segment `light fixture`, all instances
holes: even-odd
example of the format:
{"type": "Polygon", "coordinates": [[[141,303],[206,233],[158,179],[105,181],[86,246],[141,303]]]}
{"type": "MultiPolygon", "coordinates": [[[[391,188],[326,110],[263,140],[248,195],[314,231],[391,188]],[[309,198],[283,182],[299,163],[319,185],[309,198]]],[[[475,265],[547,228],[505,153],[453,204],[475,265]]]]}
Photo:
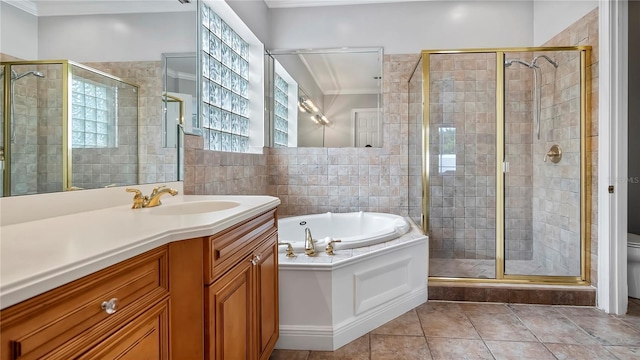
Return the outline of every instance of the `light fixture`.
{"type": "Polygon", "coordinates": [[[178,0],[179,2],[183,4],[189,3],[192,1],[190,0],[178,0]]]}
{"type": "Polygon", "coordinates": [[[310,117],[312,121],[313,121],[317,124],[325,126],[330,124],[330,123],[326,116],[322,114],[315,114],[310,117]]]}
{"type": "Polygon", "coordinates": [[[304,96],[303,96],[299,98],[299,100],[298,105],[300,110],[304,112],[313,113],[315,113],[319,111],[318,107],[314,104],[312,100],[304,96]]]}

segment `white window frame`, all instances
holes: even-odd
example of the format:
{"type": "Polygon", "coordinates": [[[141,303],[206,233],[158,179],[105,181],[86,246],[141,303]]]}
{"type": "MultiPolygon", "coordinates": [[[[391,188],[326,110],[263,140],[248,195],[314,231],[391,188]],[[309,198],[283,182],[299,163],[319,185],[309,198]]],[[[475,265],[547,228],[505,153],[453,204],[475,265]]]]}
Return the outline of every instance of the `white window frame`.
{"type": "MultiPolygon", "coordinates": [[[[264,46],[257,37],[232,9],[225,1],[203,0],[203,3],[207,5],[241,37],[245,41],[249,44],[249,91],[248,95],[249,101],[248,115],[249,121],[249,140],[247,153],[263,153],[265,141],[264,86],[264,46]]],[[[198,113],[202,115],[202,96],[201,92],[202,84],[202,73],[200,55],[202,51],[201,26],[200,22],[198,25],[198,49],[199,53],[198,60],[199,77],[198,84],[199,109],[198,113]]],[[[200,14],[201,9],[197,8],[200,14]]]]}
{"type": "MultiPolygon", "coordinates": [[[[295,80],[278,61],[274,59],[274,72],[278,74],[289,86],[288,91],[288,118],[288,147],[297,147],[298,127],[298,99],[299,97],[298,84],[295,80]]],[[[274,77],[274,85],[275,83],[275,75],[274,77]]]]}

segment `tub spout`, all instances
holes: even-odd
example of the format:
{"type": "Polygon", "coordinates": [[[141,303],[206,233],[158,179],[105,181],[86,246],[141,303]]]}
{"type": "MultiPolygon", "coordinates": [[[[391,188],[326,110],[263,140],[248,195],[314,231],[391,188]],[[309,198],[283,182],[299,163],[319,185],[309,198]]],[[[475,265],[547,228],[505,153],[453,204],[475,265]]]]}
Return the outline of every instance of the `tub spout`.
{"type": "Polygon", "coordinates": [[[308,256],[315,256],[316,252],[315,249],[315,245],[309,228],[305,228],[305,254],[308,256]]]}

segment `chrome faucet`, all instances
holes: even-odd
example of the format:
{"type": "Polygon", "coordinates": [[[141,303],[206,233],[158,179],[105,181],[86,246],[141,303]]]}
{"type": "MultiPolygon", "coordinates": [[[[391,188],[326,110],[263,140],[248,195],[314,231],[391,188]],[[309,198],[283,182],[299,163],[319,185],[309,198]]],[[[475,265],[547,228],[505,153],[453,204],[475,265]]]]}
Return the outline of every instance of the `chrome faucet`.
{"type": "Polygon", "coordinates": [[[165,194],[169,194],[173,196],[177,195],[178,191],[172,188],[168,188],[167,189],[165,185],[154,188],[150,196],[144,196],[140,190],[133,188],[127,188],[126,191],[135,193],[133,200],[133,204],[132,209],[138,209],[142,208],[153,207],[161,205],[160,198],[162,196],[165,194]]]}
{"type": "Polygon", "coordinates": [[[305,228],[305,254],[308,256],[315,256],[316,252],[315,248],[315,244],[312,238],[312,236],[309,228],[305,228]]]}

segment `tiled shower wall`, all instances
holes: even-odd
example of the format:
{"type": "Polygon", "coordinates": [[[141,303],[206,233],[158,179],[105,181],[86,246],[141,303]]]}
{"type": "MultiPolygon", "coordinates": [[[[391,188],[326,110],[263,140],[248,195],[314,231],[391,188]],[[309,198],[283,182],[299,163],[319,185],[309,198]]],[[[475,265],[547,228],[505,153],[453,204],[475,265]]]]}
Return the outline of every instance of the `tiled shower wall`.
{"type": "MultiPolygon", "coordinates": [[[[175,148],[165,149],[162,144],[162,113],[161,109],[162,73],[160,62],[118,62],[114,63],[89,63],[85,65],[105,72],[140,86],[140,94],[128,94],[139,97],[138,111],[140,136],[137,148],[140,158],[140,173],[138,174],[136,154],[128,150],[109,155],[87,149],[75,149],[74,156],[77,165],[72,185],[85,188],[115,184],[151,183],[177,180],[177,152],[175,148]],[[121,161],[131,164],[123,168],[115,165],[121,161]]],[[[56,191],[62,191],[62,126],[61,66],[57,65],[19,66],[20,71],[38,70],[46,74],[44,79],[28,76],[21,79],[15,84],[16,141],[13,145],[12,154],[13,171],[12,191],[14,195],[56,191]]],[[[131,131],[123,127],[119,135],[119,143],[128,146],[138,141],[137,131],[131,131]]],[[[120,120],[136,115],[135,105],[129,104],[120,109],[120,120]]],[[[1,54],[2,61],[21,61],[5,54],[1,54]]],[[[121,94],[120,103],[129,103],[126,94],[121,94]]]]}
{"type": "MultiPolygon", "coordinates": [[[[33,134],[38,138],[37,165],[37,192],[42,193],[63,191],[63,155],[62,136],[63,132],[62,123],[62,83],[63,73],[61,64],[46,64],[48,65],[28,66],[43,73],[46,78],[38,78],[31,76],[26,77],[33,85],[37,91],[37,109],[36,126],[33,134]]],[[[19,166],[14,166],[11,172],[21,171],[19,166]]],[[[17,120],[16,124],[21,123],[17,120]]]]}
{"type": "Polygon", "coordinates": [[[495,233],[496,229],[495,208],[496,165],[495,84],[496,59],[494,54],[484,53],[468,54],[435,54],[430,56],[430,93],[429,98],[430,128],[429,134],[430,148],[429,158],[430,214],[430,256],[436,258],[495,259],[495,233]],[[455,169],[444,168],[440,162],[441,148],[440,129],[455,129],[455,169]]]}
{"type": "Polygon", "coordinates": [[[577,255],[580,250],[580,85],[580,58],[577,52],[545,53],[560,65],[556,68],[544,61],[539,62],[542,74],[541,119],[539,139],[536,128],[533,133],[533,152],[534,156],[533,165],[534,186],[533,190],[534,240],[534,260],[543,266],[547,273],[578,276],[580,272],[580,259],[577,255]],[[550,160],[544,161],[545,155],[554,144],[562,147],[562,160],[556,164],[550,160]]]}
{"type": "Polygon", "coordinates": [[[117,134],[117,146],[104,148],[74,148],[72,152],[73,161],[72,174],[72,186],[83,188],[96,188],[114,185],[127,185],[138,184],[138,93],[134,87],[125,83],[107,78],[102,75],[73,66],[73,77],[82,80],[87,80],[113,87],[117,87],[117,134]]]}
{"type": "MultiPolygon", "coordinates": [[[[509,170],[506,174],[504,182],[505,190],[505,256],[507,260],[532,260],[534,244],[533,237],[533,211],[531,203],[534,179],[532,171],[532,132],[533,126],[532,106],[533,70],[518,63],[514,63],[510,66],[505,68],[505,137],[505,160],[509,165],[509,170]]],[[[530,62],[532,57],[530,52],[524,53],[509,53],[504,60],[519,59],[530,62]]],[[[510,263],[506,263],[506,272],[518,273],[518,269],[510,269],[510,263]]]]}
{"type": "MultiPolygon", "coordinates": [[[[15,93],[13,97],[14,101],[13,107],[14,113],[13,118],[14,122],[12,127],[13,131],[11,143],[11,167],[16,170],[12,178],[11,187],[11,194],[19,195],[36,193],[39,189],[37,181],[40,169],[37,168],[38,152],[38,116],[40,111],[37,96],[38,79],[32,76],[31,75],[14,82],[14,89],[15,93]]],[[[30,67],[22,66],[17,71],[25,71],[36,70],[35,67],[30,67]]]]}
{"type": "MultiPolygon", "coordinates": [[[[591,217],[587,221],[588,234],[591,246],[590,252],[591,270],[590,276],[592,284],[596,285],[597,275],[597,189],[597,162],[598,154],[597,150],[598,134],[598,62],[598,8],[586,15],[547,42],[543,46],[592,45],[591,57],[587,64],[587,70],[591,75],[591,97],[590,120],[587,124],[587,201],[586,206],[590,207],[591,217]]],[[[560,88],[554,90],[554,100],[561,105],[543,114],[543,129],[551,129],[549,122],[555,121],[554,126],[558,126],[558,119],[562,126],[550,133],[542,133],[550,139],[567,142],[568,162],[560,171],[564,177],[579,170],[573,167],[579,163],[575,159],[577,145],[575,123],[567,123],[568,116],[574,111],[579,111],[575,107],[576,88],[576,74],[562,69],[562,63],[558,70],[556,84],[560,84],[560,88]],[[552,119],[547,118],[552,115],[552,119]]],[[[575,193],[576,186],[575,177],[571,179],[567,177],[565,181],[554,180],[555,198],[561,197],[549,206],[559,208],[562,214],[571,214],[568,218],[569,226],[562,225],[559,238],[555,237],[543,236],[545,247],[541,252],[546,252],[554,255],[568,251],[568,244],[567,239],[575,238],[577,209],[575,205],[576,197],[580,195],[575,193]]],[[[578,259],[574,258],[573,262],[563,263],[568,267],[576,267],[578,259]]],[[[561,58],[560,61],[570,61],[561,58]]],[[[565,161],[564,156],[562,161],[557,166],[565,161]]],[[[550,142],[544,145],[551,146],[550,142]]]]}
{"type": "Polygon", "coordinates": [[[164,148],[162,140],[162,67],[160,61],[139,61],[137,62],[119,62],[85,63],[85,65],[112,75],[139,86],[138,127],[139,134],[138,151],[140,168],[139,173],[139,183],[151,183],[177,180],[177,152],[175,148],[164,148]]]}

